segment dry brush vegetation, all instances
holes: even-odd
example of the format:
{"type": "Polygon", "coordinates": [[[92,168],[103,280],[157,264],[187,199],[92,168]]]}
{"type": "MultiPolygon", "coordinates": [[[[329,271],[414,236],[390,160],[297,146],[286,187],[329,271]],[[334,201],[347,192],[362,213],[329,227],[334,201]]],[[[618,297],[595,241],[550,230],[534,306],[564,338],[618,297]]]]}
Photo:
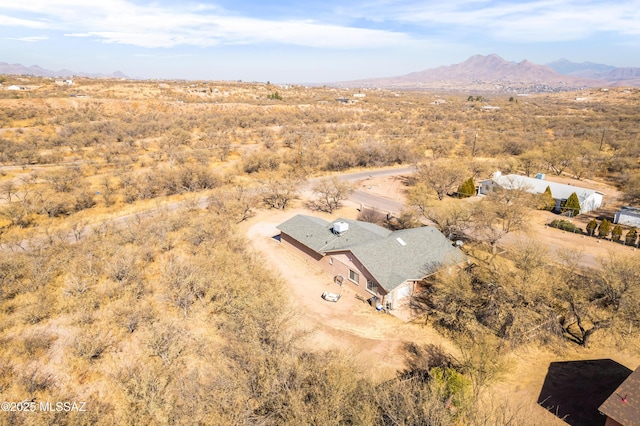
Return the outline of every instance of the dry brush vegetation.
{"type": "MultiPolygon", "coordinates": [[[[32,79],[37,89],[24,93],[0,92],[0,287],[0,391],[5,400],[88,401],[86,413],[8,413],[2,421],[9,424],[195,424],[458,424],[535,423],[535,416],[507,407],[485,408],[483,393],[505,367],[494,361],[516,346],[534,343],[554,348],[614,342],[622,349],[638,344],[640,284],[635,259],[612,257],[597,272],[581,270],[570,253],[554,264],[533,240],[503,256],[497,252],[498,243],[507,233],[526,228],[528,208],[540,202],[521,195],[498,194],[475,204],[439,202],[458,191],[468,178],[479,179],[496,169],[530,175],[540,171],[582,179],[598,179],[620,187],[629,202],[638,202],[640,142],[637,135],[639,90],[590,91],[587,101],[577,102],[568,94],[491,99],[492,111],[465,96],[445,95],[446,103],[433,94],[369,91],[355,103],[336,102],[336,98],[352,98],[353,91],[236,83],[77,80],[73,86],[58,87],[49,79],[32,79]],[[488,245],[475,246],[478,267],[425,282],[423,293],[413,301],[422,318],[459,343],[460,353],[450,355],[437,347],[407,344],[398,379],[380,382],[341,352],[308,349],[290,306],[273,302],[285,289],[247,246],[236,227],[261,208],[286,208],[295,202],[305,178],[359,168],[390,166],[397,164],[419,165],[409,196],[415,211],[395,220],[394,226],[415,226],[418,215],[431,219],[450,239],[472,234],[488,245]]],[[[314,208],[333,212],[351,188],[323,179],[313,189],[320,196],[314,208]]]]}

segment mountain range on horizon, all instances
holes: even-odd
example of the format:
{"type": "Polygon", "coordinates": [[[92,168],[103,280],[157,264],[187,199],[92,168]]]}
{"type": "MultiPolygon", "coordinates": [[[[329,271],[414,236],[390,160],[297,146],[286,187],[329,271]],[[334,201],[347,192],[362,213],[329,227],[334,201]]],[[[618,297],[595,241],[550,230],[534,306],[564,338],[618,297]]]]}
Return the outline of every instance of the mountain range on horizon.
{"type": "Polygon", "coordinates": [[[381,88],[413,90],[417,89],[430,90],[462,91],[472,90],[490,92],[530,92],[534,93],[578,90],[587,87],[640,86],[640,68],[624,68],[588,62],[576,63],[563,59],[543,65],[539,65],[526,60],[519,62],[510,62],[496,54],[484,55],[474,55],[462,63],[429,69],[395,77],[377,78],[340,82],[335,83],[334,86],[343,87],[381,88]]]}
{"type": "Polygon", "coordinates": [[[96,73],[77,72],[66,69],[55,71],[46,69],[36,65],[27,66],[20,64],[11,64],[4,62],[0,62],[0,74],[11,75],[27,75],[39,77],[77,77],[100,78],[124,78],[128,79],[129,77],[120,71],[116,71],[110,74],[96,73]]]}
{"type": "MultiPolygon", "coordinates": [[[[419,71],[396,77],[372,78],[332,83],[327,85],[338,87],[387,88],[387,89],[465,91],[471,90],[490,92],[547,92],[576,90],[587,87],[640,86],[640,67],[619,67],[589,62],[576,63],[566,59],[561,59],[541,66],[527,60],[519,62],[510,62],[496,54],[484,55],[475,55],[461,63],[419,71]]],[[[56,71],[49,70],[36,65],[27,66],[0,62],[0,74],[23,75],[46,77],[130,78],[120,71],[107,74],[78,72],[65,69],[56,71]]]]}

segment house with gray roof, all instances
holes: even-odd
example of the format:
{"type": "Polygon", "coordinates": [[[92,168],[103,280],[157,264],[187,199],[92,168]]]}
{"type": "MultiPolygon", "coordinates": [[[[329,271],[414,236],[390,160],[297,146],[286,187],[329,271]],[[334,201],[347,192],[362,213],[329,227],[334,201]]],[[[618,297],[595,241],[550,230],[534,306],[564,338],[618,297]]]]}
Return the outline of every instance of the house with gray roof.
{"type": "Polygon", "coordinates": [[[280,231],[280,241],[283,245],[341,281],[350,285],[362,296],[368,298],[377,296],[380,303],[393,307],[396,303],[408,297],[413,291],[416,282],[445,268],[467,262],[466,256],[435,228],[430,226],[392,231],[371,223],[348,219],[338,219],[330,223],[315,216],[297,215],[277,226],[280,231]]]}
{"type": "Polygon", "coordinates": [[[555,212],[560,212],[564,202],[575,192],[578,198],[580,205],[580,214],[586,213],[601,207],[603,199],[603,193],[597,190],[584,188],[573,185],[558,183],[545,180],[543,174],[539,174],[536,178],[513,174],[503,175],[499,171],[494,173],[492,178],[481,181],[478,190],[478,195],[487,195],[497,189],[512,190],[520,189],[535,194],[543,194],[548,186],[551,191],[553,199],[556,201],[555,212]]]}

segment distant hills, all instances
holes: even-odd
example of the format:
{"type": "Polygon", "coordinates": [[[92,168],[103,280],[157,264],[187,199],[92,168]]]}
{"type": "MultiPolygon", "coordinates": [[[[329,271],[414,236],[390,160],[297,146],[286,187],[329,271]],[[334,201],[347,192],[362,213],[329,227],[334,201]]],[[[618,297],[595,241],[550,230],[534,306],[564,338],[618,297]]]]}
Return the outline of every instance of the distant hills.
{"type": "Polygon", "coordinates": [[[637,83],[640,79],[640,68],[634,67],[616,67],[608,65],[593,63],[590,62],[576,63],[564,59],[556,61],[546,65],[561,74],[581,77],[600,80],[604,80],[614,84],[618,82],[629,85],[627,80],[636,80],[636,84],[630,85],[638,85],[637,83]]]}
{"type": "MultiPolygon", "coordinates": [[[[578,90],[587,87],[640,86],[640,68],[628,67],[619,67],[589,62],[577,63],[563,59],[543,65],[536,64],[526,60],[519,62],[510,62],[495,54],[489,55],[474,55],[462,63],[419,71],[396,77],[375,78],[334,83],[330,86],[343,87],[382,88],[412,90],[418,89],[431,90],[522,93],[534,93],[578,90]]],[[[0,62],[0,74],[29,75],[43,77],[53,77],[130,78],[119,71],[107,74],[77,72],[65,69],[56,71],[49,70],[36,65],[28,66],[0,62]]]]}
{"type": "Polygon", "coordinates": [[[417,89],[463,91],[506,92],[520,93],[529,92],[551,92],[575,90],[587,87],[632,86],[640,86],[640,68],[618,68],[611,66],[586,62],[581,64],[571,62],[565,59],[545,65],[539,65],[526,60],[517,63],[508,61],[495,54],[485,56],[475,55],[461,63],[448,66],[443,66],[396,77],[367,79],[334,83],[339,87],[377,87],[395,89],[417,89]]]}
{"type": "Polygon", "coordinates": [[[56,71],[48,70],[37,65],[27,66],[20,64],[9,64],[5,62],[0,62],[0,74],[21,75],[28,75],[40,77],[71,77],[75,76],[78,77],[101,78],[130,78],[118,70],[111,74],[90,73],[76,72],[65,69],[56,71]]]}

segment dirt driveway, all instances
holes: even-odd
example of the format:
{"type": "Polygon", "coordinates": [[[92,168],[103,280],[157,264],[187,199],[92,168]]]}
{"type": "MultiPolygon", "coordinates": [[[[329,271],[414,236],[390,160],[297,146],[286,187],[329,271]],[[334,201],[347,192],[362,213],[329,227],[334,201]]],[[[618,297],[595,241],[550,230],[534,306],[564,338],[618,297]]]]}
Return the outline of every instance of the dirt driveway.
{"type": "Polygon", "coordinates": [[[295,209],[283,211],[261,211],[244,226],[247,236],[255,250],[263,256],[266,265],[282,278],[289,292],[290,306],[294,307],[300,328],[309,331],[306,341],[312,348],[339,349],[348,352],[364,370],[375,369],[380,378],[389,378],[394,376],[397,370],[404,367],[402,346],[406,342],[441,344],[446,351],[455,352],[455,348],[451,342],[439,335],[430,327],[404,322],[391,315],[378,312],[373,308],[355,297],[355,292],[346,286],[340,287],[332,282],[331,277],[284,248],[272,237],[279,233],[276,226],[298,213],[313,214],[329,219],[337,217],[354,217],[357,212],[353,207],[347,207],[331,216],[310,212],[304,209],[295,209]],[[325,291],[343,294],[337,303],[324,301],[320,295],[325,291]]]}

